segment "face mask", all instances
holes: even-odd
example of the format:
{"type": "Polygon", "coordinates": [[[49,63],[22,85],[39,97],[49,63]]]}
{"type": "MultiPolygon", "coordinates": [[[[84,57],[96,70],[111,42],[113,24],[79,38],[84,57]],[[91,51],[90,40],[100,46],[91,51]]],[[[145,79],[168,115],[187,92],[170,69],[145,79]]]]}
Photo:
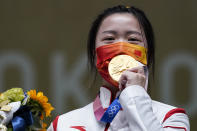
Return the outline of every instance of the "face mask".
{"type": "MultiPolygon", "coordinates": [[[[123,57],[127,59],[127,58],[131,57],[130,61],[131,60],[133,59],[135,62],[135,63],[137,62],[139,66],[146,66],[147,64],[147,49],[142,46],[141,46],[134,44],[123,42],[117,42],[119,43],[115,43],[98,47],[97,49],[96,47],[97,62],[96,66],[101,76],[108,82],[114,86],[117,87],[119,86],[118,81],[119,80],[114,80],[110,75],[109,68],[109,64],[115,57],[119,56],[123,57]]],[[[148,78],[148,69],[145,73],[145,74],[148,78]]],[[[147,90],[147,85],[148,81],[146,83],[146,87],[145,87],[147,90]]],[[[119,62],[120,65],[123,63],[119,62]]],[[[121,65],[124,66],[126,65],[121,65]]],[[[146,68],[147,70],[147,67],[146,68]]]]}

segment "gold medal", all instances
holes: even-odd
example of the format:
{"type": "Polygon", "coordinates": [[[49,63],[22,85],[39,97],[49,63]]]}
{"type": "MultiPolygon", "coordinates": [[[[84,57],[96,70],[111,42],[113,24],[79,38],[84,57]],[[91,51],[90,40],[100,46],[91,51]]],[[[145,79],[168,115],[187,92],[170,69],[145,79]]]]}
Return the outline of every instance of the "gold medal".
{"type": "Polygon", "coordinates": [[[128,69],[129,69],[139,66],[139,63],[132,57],[128,55],[119,55],[115,57],[110,61],[110,62],[108,66],[108,71],[110,75],[113,80],[118,82],[123,72],[124,71],[128,69]]]}

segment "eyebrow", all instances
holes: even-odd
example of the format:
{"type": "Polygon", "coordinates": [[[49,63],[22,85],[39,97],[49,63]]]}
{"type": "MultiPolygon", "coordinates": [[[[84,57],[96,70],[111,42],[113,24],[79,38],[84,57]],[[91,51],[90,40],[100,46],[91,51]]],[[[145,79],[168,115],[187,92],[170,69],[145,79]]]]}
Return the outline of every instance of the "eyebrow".
{"type": "Polygon", "coordinates": [[[140,32],[136,31],[128,31],[126,32],[127,36],[129,34],[136,34],[142,36],[142,34],[140,32]]]}
{"type": "Polygon", "coordinates": [[[104,31],[101,33],[106,33],[117,34],[117,32],[113,30],[106,30],[108,31],[104,31]]]}
{"type": "MultiPolygon", "coordinates": [[[[126,32],[126,35],[132,34],[136,34],[142,36],[142,34],[140,32],[136,31],[135,31],[130,30],[126,32]]],[[[113,30],[108,30],[106,31],[101,32],[104,33],[108,33],[115,34],[116,36],[117,32],[113,30]]]]}

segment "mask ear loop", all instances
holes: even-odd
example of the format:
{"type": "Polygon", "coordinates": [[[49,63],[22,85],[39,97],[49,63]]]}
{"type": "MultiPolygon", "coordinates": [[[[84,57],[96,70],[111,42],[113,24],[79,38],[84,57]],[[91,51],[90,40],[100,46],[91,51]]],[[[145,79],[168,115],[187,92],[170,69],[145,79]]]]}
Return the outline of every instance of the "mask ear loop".
{"type": "Polygon", "coordinates": [[[149,74],[148,67],[147,66],[143,66],[144,68],[145,77],[146,77],[145,89],[147,92],[148,86],[148,80],[149,74]]]}

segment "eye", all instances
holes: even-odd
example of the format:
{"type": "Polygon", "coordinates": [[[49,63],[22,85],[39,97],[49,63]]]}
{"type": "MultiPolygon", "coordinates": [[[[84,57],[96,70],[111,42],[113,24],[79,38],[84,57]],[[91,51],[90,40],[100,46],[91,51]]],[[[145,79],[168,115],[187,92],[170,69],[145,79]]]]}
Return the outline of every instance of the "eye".
{"type": "Polygon", "coordinates": [[[111,41],[116,39],[112,37],[106,37],[108,38],[104,38],[103,40],[107,41],[111,41]]]}
{"type": "Polygon", "coordinates": [[[135,38],[129,38],[128,41],[141,41],[139,39],[135,38]]]}

